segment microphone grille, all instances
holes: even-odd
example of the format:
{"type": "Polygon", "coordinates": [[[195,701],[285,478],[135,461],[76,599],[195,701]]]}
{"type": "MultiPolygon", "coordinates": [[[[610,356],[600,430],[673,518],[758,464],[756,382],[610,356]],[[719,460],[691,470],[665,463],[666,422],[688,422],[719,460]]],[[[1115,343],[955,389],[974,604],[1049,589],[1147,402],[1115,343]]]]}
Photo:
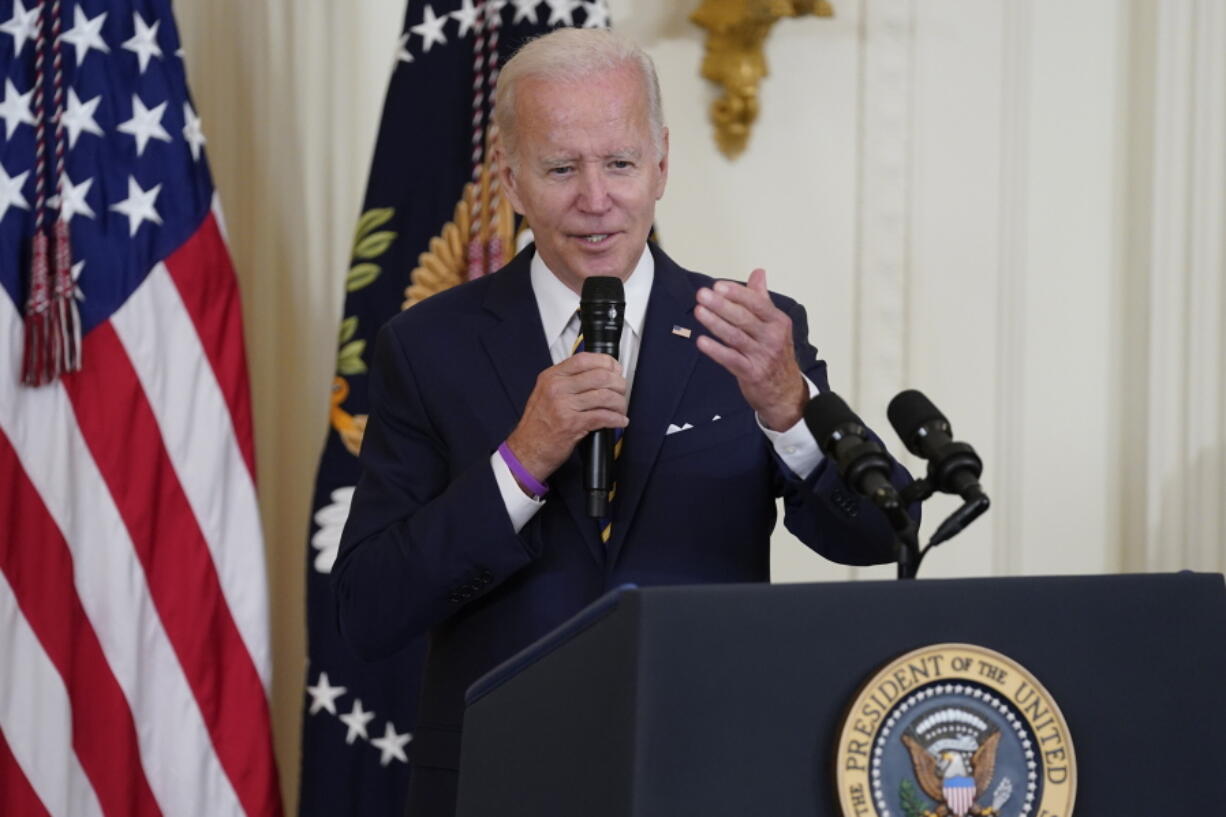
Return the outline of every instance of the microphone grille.
{"type": "Polygon", "coordinates": [[[940,411],[924,394],[917,390],[911,389],[901,392],[892,399],[887,409],[888,419],[900,438],[910,447],[910,442],[922,425],[934,420],[939,420],[948,425],[948,421],[940,411]]]}
{"type": "Polygon", "coordinates": [[[833,392],[828,391],[820,393],[809,401],[805,409],[804,418],[806,424],[821,449],[826,450],[831,436],[840,426],[850,423],[864,425],[859,417],[854,413],[843,399],[833,392]]]}
{"type": "Polygon", "coordinates": [[[624,302],[624,287],[621,279],[613,276],[595,276],[584,279],[581,295],[582,300],[588,302],[624,302]]]}

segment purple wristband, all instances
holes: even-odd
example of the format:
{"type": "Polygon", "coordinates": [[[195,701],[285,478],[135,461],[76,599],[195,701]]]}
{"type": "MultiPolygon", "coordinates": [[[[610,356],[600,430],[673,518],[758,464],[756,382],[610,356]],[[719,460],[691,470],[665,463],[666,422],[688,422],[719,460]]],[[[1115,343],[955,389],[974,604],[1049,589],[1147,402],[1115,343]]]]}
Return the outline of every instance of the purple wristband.
{"type": "Polygon", "coordinates": [[[545,496],[549,490],[548,486],[536,480],[519,461],[510,449],[506,442],[503,442],[497,450],[515,478],[538,499],[545,496]]]}

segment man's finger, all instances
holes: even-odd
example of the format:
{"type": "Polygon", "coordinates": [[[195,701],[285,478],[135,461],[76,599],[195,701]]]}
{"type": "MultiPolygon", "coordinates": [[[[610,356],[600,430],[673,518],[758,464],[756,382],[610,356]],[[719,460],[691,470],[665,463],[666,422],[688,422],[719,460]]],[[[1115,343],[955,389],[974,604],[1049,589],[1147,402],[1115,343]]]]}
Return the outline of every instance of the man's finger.
{"type": "Polygon", "coordinates": [[[757,283],[756,288],[729,281],[721,281],[716,283],[715,288],[717,292],[727,300],[742,306],[753,314],[758,320],[765,321],[777,320],[779,311],[769,296],[769,292],[764,289],[764,273],[763,278],[757,283]]]}
{"type": "Polygon", "coordinates": [[[609,355],[584,351],[573,354],[556,365],[555,369],[563,374],[574,375],[591,370],[607,370],[622,374],[622,367],[619,361],[609,355]]]}
{"type": "Polygon", "coordinates": [[[625,414],[628,406],[624,393],[608,389],[597,389],[576,394],[572,400],[572,407],[579,412],[586,412],[596,410],[607,410],[614,411],[620,414],[625,414]]]}
{"type": "Polygon", "coordinates": [[[766,280],[766,271],[762,268],[756,268],[751,272],[748,283],[749,288],[769,297],[769,292],[766,280]]]}
{"type": "Polygon", "coordinates": [[[712,334],[726,345],[746,355],[757,343],[755,338],[738,326],[725,319],[718,313],[699,304],[695,310],[695,316],[712,334]]]}
{"type": "MultiPolygon", "coordinates": [[[[715,314],[727,323],[737,327],[750,337],[756,339],[763,333],[763,322],[753,310],[738,300],[707,288],[699,289],[698,298],[701,307],[705,307],[710,314],[715,314]]],[[[737,289],[745,289],[739,285],[731,285],[737,289]]]]}
{"type": "Polygon", "coordinates": [[[595,430],[606,428],[626,428],[629,424],[628,416],[624,413],[605,409],[595,409],[583,412],[579,415],[581,419],[581,427],[585,433],[595,430]]]}
{"type": "Polygon", "coordinates": [[[566,379],[566,389],[572,393],[579,393],[601,389],[607,389],[624,394],[627,386],[625,379],[620,373],[605,369],[591,369],[571,376],[566,379]]]}
{"type": "Polygon", "coordinates": [[[698,349],[739,379],[749,371],[750,361],[741,353],[720,343],[710,336],[699,336],[696,342],[698,349]]]}

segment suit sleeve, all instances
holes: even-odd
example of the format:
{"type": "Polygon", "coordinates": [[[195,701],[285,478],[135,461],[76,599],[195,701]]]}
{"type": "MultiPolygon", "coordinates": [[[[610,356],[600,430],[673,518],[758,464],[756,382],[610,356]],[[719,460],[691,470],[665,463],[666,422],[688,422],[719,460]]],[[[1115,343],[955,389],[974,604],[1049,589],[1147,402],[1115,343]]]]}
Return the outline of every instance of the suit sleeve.
{"type": "MultiPolygon", "coordinates": [[[[894,561],[894,533],[885,517],[866,499],[853,492],[843,481],[834,462],[824,456],[809,477],[800,480],[776,455],[778,490],[784,500],[784,525],[805,544],[828,559],[842,564],[867,565],[894,561]]],[[[792,320],[796,354],[801,370],[822,392],[830,390],[825,363],[817,358],[817,351],[808,340],[806,312],[803,307],[793,301],[780,305],[792,320]]],[[[911,481],[908,473],[899,463],[894,462],[891,480],[899,489],[911,481]]],[[[914,518],[919,519],[918,505],[909,509],[914,518]]]]}
{"type": "Polygon", "coordinates": [[[392,326],[384,326],[377,339],[370,384],[371,410],[360,455],[363,471],[355,493],[332,576],[342,634],[363,657],[376,658],[391,654],[486,593],[539,555],[539,543],[532,542],[529,525],[520,535],[513,528],[487,455],[459,468],[450,460],[447,448],[424,406],[412,366],[392,326]]]}

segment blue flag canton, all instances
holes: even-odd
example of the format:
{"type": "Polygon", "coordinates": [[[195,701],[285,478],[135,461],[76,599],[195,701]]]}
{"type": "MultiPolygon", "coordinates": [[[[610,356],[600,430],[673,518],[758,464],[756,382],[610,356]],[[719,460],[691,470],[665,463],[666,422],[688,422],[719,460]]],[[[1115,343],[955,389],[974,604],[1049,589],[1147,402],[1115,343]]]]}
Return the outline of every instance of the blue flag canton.
{"type": "Polygon", "coordinates": [[[0,0],[0,255],[0,283],[20,311],[24,306],[36,202],[38,111],[36,85],[41,75],[45,159],[44,192],[53,205],[44,211],[44,224],[60,216],[69,223],[83,332],[106,320],[142,282],[149,271],[188,239],[209,212],[213,194],[199,118],[190,100],[179,37],[168,0],[82,0],[62,3],[59,40],[54,42],[50,3],[44,4],[42,20],[36,0],[0,0]],[[57,86],[53,57],[57,43],[61,57],[63,175],[56,175],[55,93],[57,86]],[[37,45],[41,36],[45,58],[39,63],[37,45]]]}

